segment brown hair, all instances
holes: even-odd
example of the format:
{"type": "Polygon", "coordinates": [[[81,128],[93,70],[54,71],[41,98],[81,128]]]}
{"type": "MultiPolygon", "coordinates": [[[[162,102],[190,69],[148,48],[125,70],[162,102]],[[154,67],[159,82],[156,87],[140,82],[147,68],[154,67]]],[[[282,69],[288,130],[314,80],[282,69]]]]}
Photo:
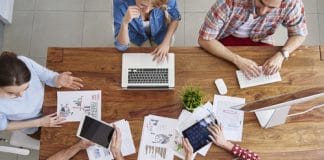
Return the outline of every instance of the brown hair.
{"type": "Polygon", "coordinates": [[[155,7],[159,8],[164,11],[165,16],[165,20],[168,25],[171,21],[171,18],[167,10],[168,6],[167,3],[168,5],[168,0],[152,0],[152,4],[154,8],[155,7]]]}
{"type": "Polygon", "coordinates": [[[17,55],[15,53],[9,52],[2,52],[2,54],[0,56],[0,87],[9,86],[19,86],[30,81],[31,77],[31,75],[30,71],[22,60],[18,59],[17,55]]]}

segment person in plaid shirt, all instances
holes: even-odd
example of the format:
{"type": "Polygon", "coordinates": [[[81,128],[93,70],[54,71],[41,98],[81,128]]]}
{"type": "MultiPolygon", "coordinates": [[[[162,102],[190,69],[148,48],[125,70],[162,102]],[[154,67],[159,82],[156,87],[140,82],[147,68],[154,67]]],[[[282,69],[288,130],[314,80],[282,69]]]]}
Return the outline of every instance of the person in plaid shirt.
{"type": "Polygon", "coordinates": [[[249,78],[258,77],[262,71],[258,68],[258,64],[252,60],[240,56],[234,53],[224,46],[258,46],[269,45],[271,37],[280,24],[287,28],[288,32],[288,39],[283,47],[263,64],[260,64],[264,73],[268,75],[274,74],[280,70],[284,60],[288,58],[290,53],[300,46],[303,42],[308,32],[305,20],[304,6],[301,0],[216,0],[216,2],[207,13],[205,20],[199,32],[199,37],[198,41],[199,45],[207,51],[214,55],[225,59],[233,63],[249,78]]]}
{"type": "MultiPolygon", "coordinates": [[[[226,140],[223,133],[223,127],[218,125],[214,123],[213,123],[209,125],[208,129],[210,133],[210,135],[209,136],[213,143],[218,146],[224,149],[234,155],[237,159],[238,160],[261,160],[261,158],[255,153],[247,149],[241,147],[237,144],[233,144],[232,142],[226,140]]],[[[188,139],[184,137],[183,142],[183,146],[185,154],[185,160],[192,160],[194,157],[193,153],[193,149],[188,139]]]]}

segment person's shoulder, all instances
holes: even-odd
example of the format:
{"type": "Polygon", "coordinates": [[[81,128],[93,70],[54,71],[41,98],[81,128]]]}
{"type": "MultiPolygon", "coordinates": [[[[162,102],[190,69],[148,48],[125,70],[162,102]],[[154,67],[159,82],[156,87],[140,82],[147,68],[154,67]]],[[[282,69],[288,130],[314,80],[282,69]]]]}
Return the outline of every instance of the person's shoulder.
{"type": "Polygon", "coordinates": [[[122,4],[126,5],[135,3],[135,0],[113,0],[114,5],[124,5],[122,4]]]}
{"type": "Polygon", "coordinates": [[[21,60],[25,63],[30,63],[28,62],[33,61],[31,59],[25,56],[20,56],[22,55],[16,57],[21,60]]]}
{"type": "Polygon", "coordinates": [[[30,58],[29,58],[25,56],[18,56],[17,58],[24,62],[29,69],[33,67],[30,67],[35,65],[35,62],[37,65],[37,62],[36,62],[30,58]]]}
{"type": "Polygon", "coordinates": [[[303,4],[302,0],[283,0],[282,3],[281,7],[282,6],[285,7],[289,7],[298,5],[302,5],[303,4]]]}
{"type": "Polygon", "coordinates": [[[285,11],[289,12],[294,11],[298,12],[303,9],[304,9],[304,5],[302,1],[303,0],[284,0],[284,2],[283,0],[280,8],[284,10],[285,11]]]}
{"type": "Polygon", "coordinates": [[[216,0],[214,4],[214,6],[226,6],[228,7],[239,6],[243,4],[246,4],[248,0],[216,0]]]}

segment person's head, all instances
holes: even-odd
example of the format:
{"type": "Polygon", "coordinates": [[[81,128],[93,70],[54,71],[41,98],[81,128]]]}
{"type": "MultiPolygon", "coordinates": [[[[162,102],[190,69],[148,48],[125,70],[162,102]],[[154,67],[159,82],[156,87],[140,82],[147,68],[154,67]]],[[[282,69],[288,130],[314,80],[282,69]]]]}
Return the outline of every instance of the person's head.
{"type": "Polygon", "coordinates": [[[167,8],[168,0],[136,0],[136,4],[140,9],[141,12],[144,13],[148,14],[153,8],[159,8],[164,11],[165,17],[166,22],[167,24],[171,22],[171,19],[169,13],[167,12],[167,8]]]}
{"type": "Polygon", "coordinates": [[[265,15],[275,8],[276,8],[280,7],[282,0],[255,0],[256,13],[258,16],[262,16],[265,15]]]}
{"type": "Polygon", "coordinates": [[[137,6],[139,7],[141,12],[144,13],[149,13],[153,8],[153,3],[152,5],[151,0],[136,0],[136,6],[137,6]]]}
{"type": "Polygon", "coordinates": [[[5,98],[14,98],[22,96],[23,92],[28,88],[30,79],[31,79],[31,74],[25,63],[22,60],[18,59],[17,55],[13,53],[9,52],[3,52],[0,56],[0,95],[4,97],[5,98]]]}

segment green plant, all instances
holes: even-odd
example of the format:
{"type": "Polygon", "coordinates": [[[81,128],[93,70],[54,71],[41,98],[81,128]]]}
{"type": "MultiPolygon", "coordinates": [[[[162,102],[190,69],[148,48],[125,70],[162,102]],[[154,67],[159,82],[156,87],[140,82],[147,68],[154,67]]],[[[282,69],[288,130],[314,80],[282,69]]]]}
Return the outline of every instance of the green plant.
{"type": "Polygon", "coordinates": [[[186,87],[182,90],[181,97],[182,102],[185,108],[186,109],[191,112],[192,112],[198,107],[202,105],[203,99],[203,94],[199,87],[187,86],[189,87],[186,87]]]}

